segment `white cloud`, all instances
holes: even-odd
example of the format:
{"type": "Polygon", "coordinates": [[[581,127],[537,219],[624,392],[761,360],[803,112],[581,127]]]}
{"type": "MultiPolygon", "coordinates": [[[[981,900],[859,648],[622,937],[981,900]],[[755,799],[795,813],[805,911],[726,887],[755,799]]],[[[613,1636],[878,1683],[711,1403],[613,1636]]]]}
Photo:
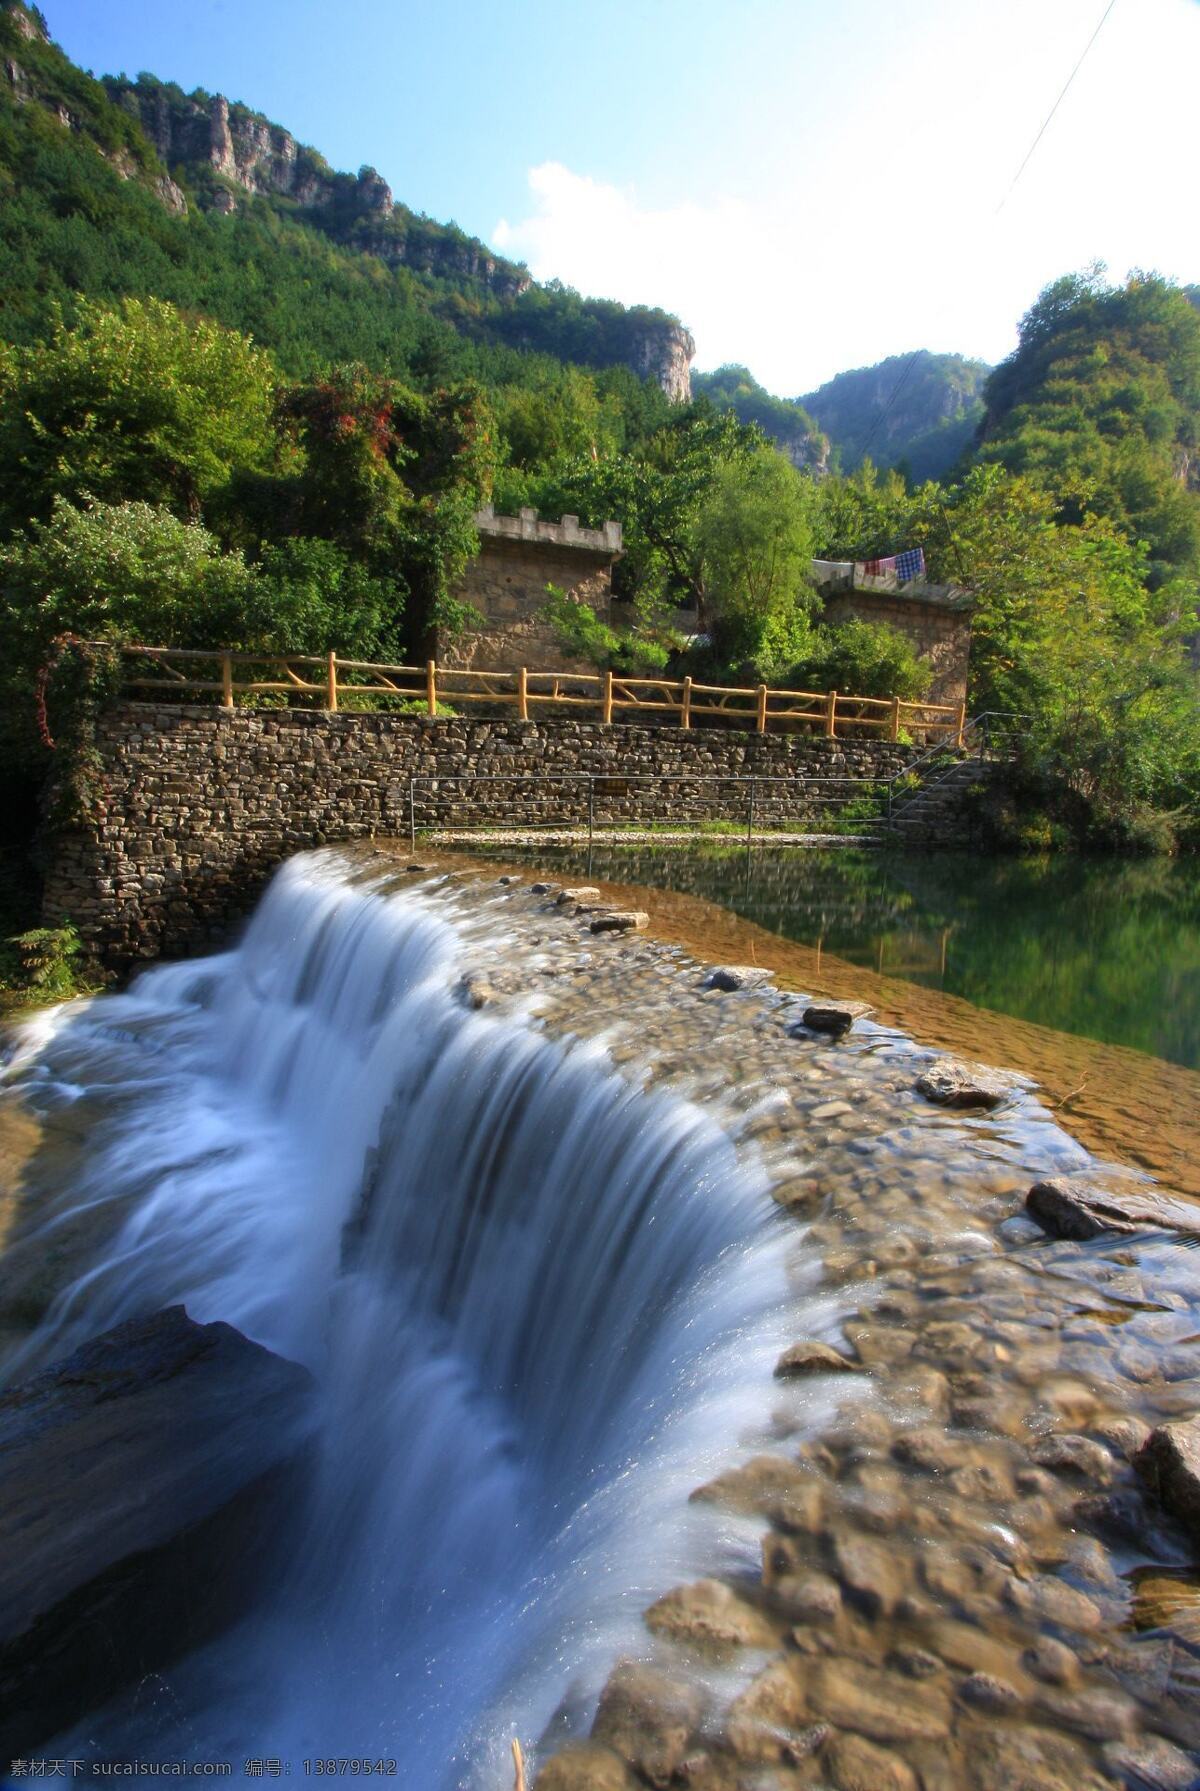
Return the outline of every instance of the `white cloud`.
{"type": "Polygon", "coordinates": [[[646,165],[646,185],[617,185],[553,159],[530,168],[524,215],[501,220],[493,234],[497,247],[527,260],[537,278],[559,278],[588,295],[662,306],[678,314],[697,338],[697,367],[743,361],[770,390],[791,396],[811,389],[838,371],[922,346],[999,360],[1014,343],[1017,322],[1047,280],[1100,259],[1118,279],[1134,264],[1193,281],[1200,275],[1181,185],[1192,154],[1196,10],[1178,0],[1147,0],[1117,10],[1013,191],[1013,177],[1094,25],[1094,8],[1082,0],[1008,0],[1000,10],[979,0],[921,0],[922,34],[885,43],[857,81],[800,83],[802,104],[762,106],[754,117],[696,113],[687,138],[665,138],[646,165]]]}
{"type": "Polygon", "coordinates": [[[743,361],[772,390],[793,395],[849,365],[862,364],[919,344],[943,345],[931,313],[928,288],[915,294],[911,283],[875,266],[866,243],[837,245],[837,237],[817,218],[810,194],[802,225],[794,208],[724,196],[665,207],[644,206],[634,189],[617,187],[551,161],[529,170],[530,211],[517,221],[499,220],[491,236],[498,250],[526,261],[537,279],[558,278],[588,295],[658,305],[679,315],[697,338],[697,367],[712,368],[726,361],[743,361]]]}

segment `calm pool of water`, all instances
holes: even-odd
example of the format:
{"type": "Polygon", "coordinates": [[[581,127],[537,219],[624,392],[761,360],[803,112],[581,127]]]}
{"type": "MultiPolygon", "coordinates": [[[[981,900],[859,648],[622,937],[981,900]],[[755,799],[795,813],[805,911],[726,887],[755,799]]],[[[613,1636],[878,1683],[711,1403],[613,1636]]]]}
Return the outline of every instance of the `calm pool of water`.
{"type": "MultiPolygon", "coordinates": [[[[990,859],[966,855],[900,856],[877,851],[756,849],[752,856],[725,846],[673,847],[602,845],[593,851],[590,870],[597,877],[702,895],[783,936],[885,974],[940,989],[977,1005],[1077,1035],[1126,1046],[1194,1068],[1200,1068],[1200,860],[990,859]]],[[[504,847],[504,858],[528,857],[576,876],[589,870],[586,850],[544,847],[525,854],[504,847]]]]}

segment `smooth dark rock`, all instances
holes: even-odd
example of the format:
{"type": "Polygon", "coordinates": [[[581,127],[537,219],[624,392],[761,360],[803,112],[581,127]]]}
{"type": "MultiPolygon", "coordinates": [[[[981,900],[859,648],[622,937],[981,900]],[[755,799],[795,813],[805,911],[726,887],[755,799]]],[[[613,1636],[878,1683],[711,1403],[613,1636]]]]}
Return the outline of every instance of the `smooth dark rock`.
{"type": "Polygon", "coordinates": [[[1105,1233],[1131,1234],[1151,1229],[1162,1229],[1200,1237],[1200,1204],[1130,1185],[1126,1186],[1104,1186],[1080,1178],[1054,1177],[1037,1182],[1027,1193],[1025,1205],[1031,1216],[1051,1235],[1084,1240],[1105,1233]]]}
{"type": "Polygon", "coordinates": [[[733,992],[760,987],[772,979],[775,973],[767,968],[745,965],[714,966],[705,979],[704,987],[724,992],[733,992]]]}
{"type": "Polygon", "coordinates": [[[803,1010],[802,1025],[809,1030],[828,1035],[836,1039],[846,1035],[857,1020],[868,1017],[874,1010],[867,1003],[830,1001],[811,1004],[803,1010]]]}
{"type": "Polygon", "coordinates": [[[157,1671],[240,1615],[248,1606],[280,1530],[309,1423],[311,1377],[220,1323],[197,1325],[180,1306],[117,1326],[32,1380],[0,1396],[0,1759],[27,1754],[142,1674],[157,1671]]]}
{"type": "Polygon", "coordinates": [[[1014,1085],[1010,1079],[981,1065],[942,1058],[933,1064],[916,1079],[916,1091],[935,1104],[958,1109],[975,1108],[992,1109],[1011,1096],[1014,1085]]]}

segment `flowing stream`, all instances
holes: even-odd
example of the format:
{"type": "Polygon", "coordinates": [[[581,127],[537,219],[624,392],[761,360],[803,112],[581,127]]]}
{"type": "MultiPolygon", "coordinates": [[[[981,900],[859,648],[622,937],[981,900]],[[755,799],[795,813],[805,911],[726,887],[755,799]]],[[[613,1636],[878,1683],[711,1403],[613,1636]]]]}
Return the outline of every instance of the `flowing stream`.
{"type": "MultiPolygon", "coordinates": [[[[99,1112],[70,1208],[115,1203],[122,1216],[100,1258],[67,1289],[5,1373],[14,1379],[127,1316],[181,1300],[196,1321],[225,1320],[316,1374],[320,1446],[274,1595],[243,1629],[90,1723],[73,1739],[75,1751],[206,1758],[395,1757],[414,1788],[509,1784],[508,1739],[579,1727],[616,1652],[636,1644],[641,1610],[676,1580],[752,1558],[757,1542],[736,1520],[686,1505],[689,1490],[769,1425],[770,1367],[788,1335],[785,1229],[752,1156],[737,1150],[710,1110],[616,1072],[600,1041],[554,1041],[526,1013],[474,1011],[455,985],[472,952],[504,953],[487,906],[375,886],[330,854],[293,861],[278,874],[237,949],[203,961],[151,969],[126,994],[58,1010],[31,1024],[20,1072],[47,1109],[85,1097],[99,1112]]],[[[808,1320],[819,1327],[830,1297],[811,1294],[808,1320]]]]}

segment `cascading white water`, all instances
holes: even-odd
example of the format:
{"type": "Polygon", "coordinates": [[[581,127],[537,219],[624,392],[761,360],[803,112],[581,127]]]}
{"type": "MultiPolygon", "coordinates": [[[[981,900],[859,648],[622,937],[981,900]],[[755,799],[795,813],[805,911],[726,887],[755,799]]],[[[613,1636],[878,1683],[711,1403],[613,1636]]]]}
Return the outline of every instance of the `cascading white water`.
{"type": "Polygon", "coordinates": [[[507,1784],[507,1737],[535,1738],[561,1705],[584,1712],[614,1654],[636,1640],[642,1607],[679,1578],[719,1569],[746,1540],[735,1521],[686,1507],[687,1492],[766,1426],[771,1364],[784,1338],[784,1233],[759,1179],[713,1120],[678,1097],[645,1092],[613,1070],[599,1045],[553,1043],[525,1019],[471,1012],[453,993],[467,937],[487,931],[489,914],[440,894],[377,891],[328,853],[295,860],[278,874],[237,951],[144,974],[127,994],[57,1011],[32,1026],[20,1074],[52,1099],[82,1088],[105,1102],[76,1204],[134,1198],[111,1249],[62,1298],[9,1373],[25,1372],[132,1313],[182,1300],[195,1320],[224,1319],[318,1375],[321,1439],[307,1506],[297,1513],[288,1574],[252,1621],[173,1675],[169,1688],[86,1728],[111,1753],[153,1741],[162,1756],[400,1756],[406,1784],[434,1788],[507,1784]]]}

